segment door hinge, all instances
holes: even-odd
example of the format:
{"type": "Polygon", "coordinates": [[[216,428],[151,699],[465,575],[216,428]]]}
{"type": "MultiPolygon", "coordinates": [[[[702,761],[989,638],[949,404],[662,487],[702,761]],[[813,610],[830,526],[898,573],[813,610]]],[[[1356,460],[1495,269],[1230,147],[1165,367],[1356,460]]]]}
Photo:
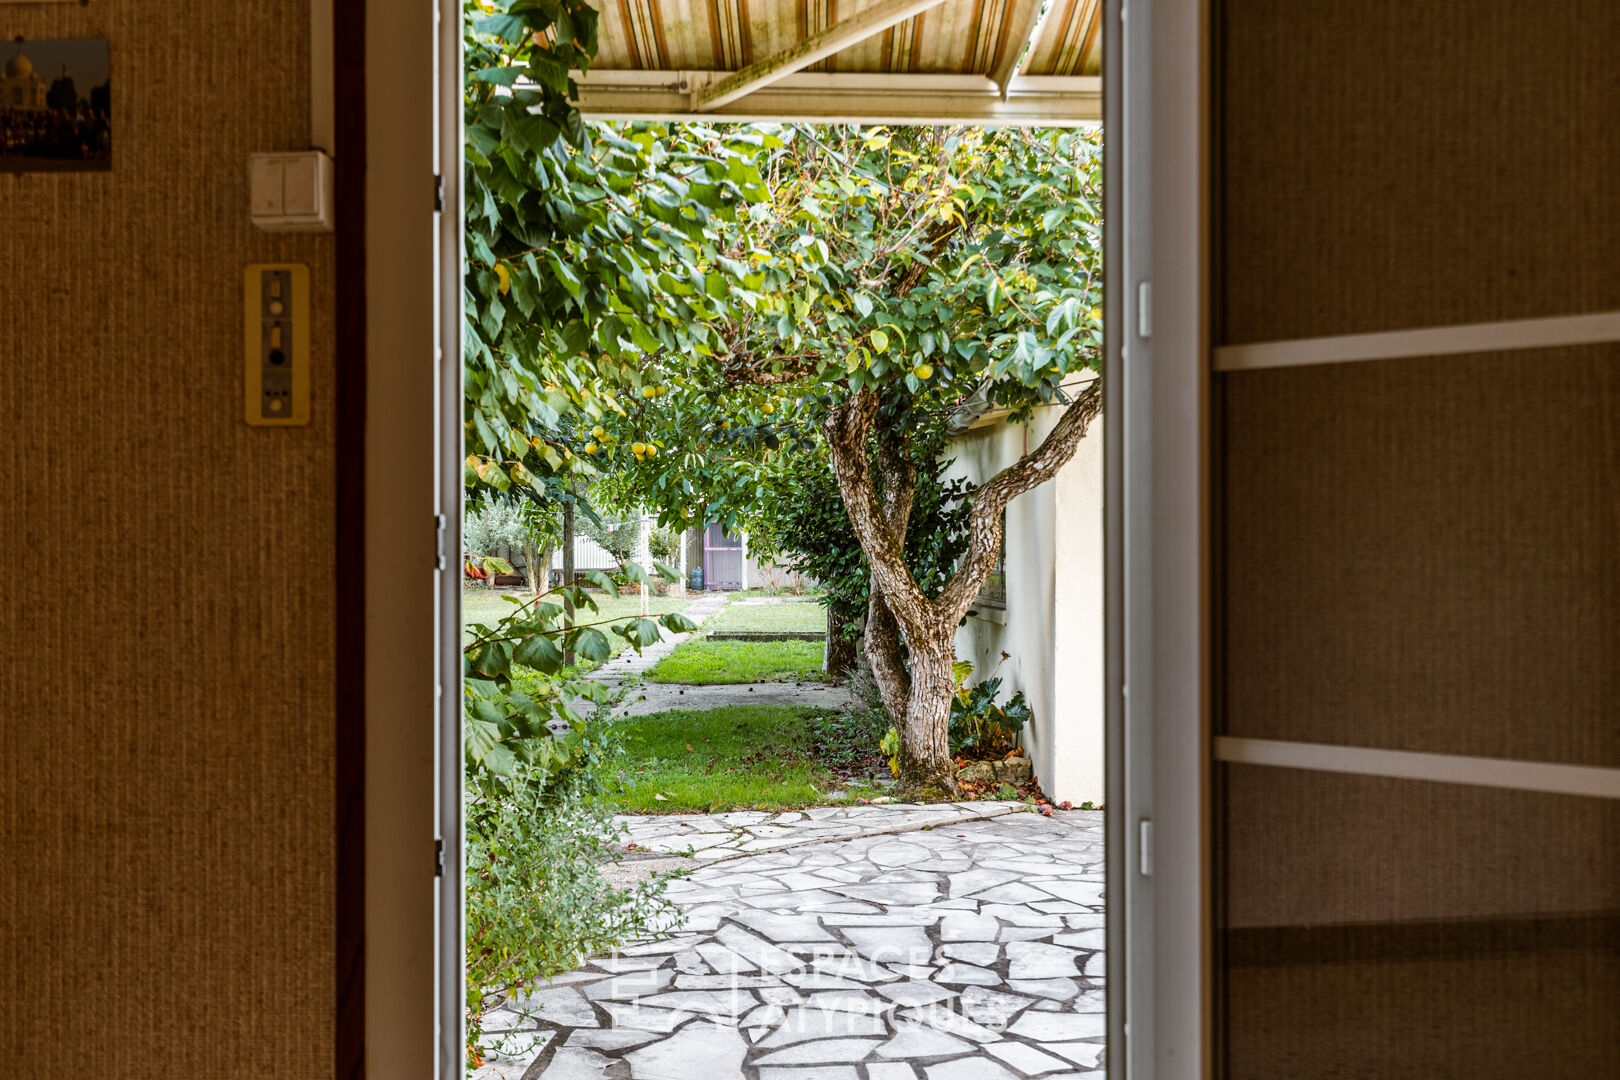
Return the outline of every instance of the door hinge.
{"type": "Polygon", "coordinates": [[[436,535],[436,552],[435,569],[441,571],[445,569],[447,564],[446,538],[447,528],[447,516],[441,513],[435,515],[436,535]]]}
{"type": "Polygon", "coordinates": [[[436,839],[435,848],[435,855],[436,861],[435,878],[443,878],[445,868],[444,859],[444,841],[442,839],[436,839]]]}
{"type": "Polygon", "coordinates": [[[1145,281],[1138,284],[1137,307],[1137,336],[1145,341],[1152,338],[1152,312],[1153,284],[1149,281],[1145,281]]]}
{"type": "Polygon", "coordinates": [[[1153,876],[1153,836],[1151,820],[1143,819],[1139,824],[1139,869],[1142,876],[1153,876]]]}
{"type": "Polygon", "coordinates": [[[441,212],[445,209],[444,198],[444,180],[442,175],[436,174],[434,178],[435,188],[434,208],[436,212],[441,212]]]}

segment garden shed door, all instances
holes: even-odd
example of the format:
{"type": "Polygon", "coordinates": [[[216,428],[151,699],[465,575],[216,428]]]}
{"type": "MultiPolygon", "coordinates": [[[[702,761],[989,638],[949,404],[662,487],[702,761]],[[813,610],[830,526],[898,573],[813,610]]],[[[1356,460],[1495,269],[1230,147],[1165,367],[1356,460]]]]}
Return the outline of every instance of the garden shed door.
{"type": "Polygon", "coordinates": [[[729,535],[721,524],[709,524],[704,533],[704,589],[709,590],[736,590],[743,588],[744,543],[741,537],[729,535]]]}

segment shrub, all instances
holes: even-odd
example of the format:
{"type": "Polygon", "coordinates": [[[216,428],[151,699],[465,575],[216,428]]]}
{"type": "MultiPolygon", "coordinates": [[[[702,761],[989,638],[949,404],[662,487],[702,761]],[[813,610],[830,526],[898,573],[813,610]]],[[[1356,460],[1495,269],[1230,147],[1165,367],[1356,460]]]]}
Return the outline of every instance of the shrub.
{"type": "MultiPolygon", "coordinates": [[[[581,587],[567,586],[522,602],[511,596],[511,612],[492,625],[473,623],[464,649],[466,809],[467,996],[470,1011],[468,1062],[476,1061],[480,1017],[489,1004],[647,930],[668,913],[654,884],[622,892],[609,888],[600,868],[612,858],[613,827],[600,772],[615,750],[600,730],[603,721],[588,719],[573,707],[582,701],[600,713],[610,697],[607,688],[563,667],[565,648],[586,661],[605,661],[611,654],[610,638],[588,620],[597,609],[595,599],[581,587]],[[564,612],[563,599],[575,609],[573,619],[564,612]]],[[[674,614],[610,627],[637,649],[661,638],[660,626],[678,632],[694,628],[682,615],[674,614]]],[[[585,575],[596,586],[616,595],[616,587],[604,573],[585,575]]],[[[640,567],[631,563],[623,572],[638,583],[650,580],[640,567]]]]}
{"type": "Polygon", "coordinates": [[[995,700],[1001,688],[1001,679],[997,674],[969,688],[964,685],[974,666],[966,661],[956,664],[956,692],[953,698],[948,729],[949,750],[952,756],[971,749],[982,754],[1009,751],[1016,744],[1017,736],[1032,719],[1032,712],[1020,690],[1003,706],[997,705],[995,700]]]}
{"type": "Polygon", "coordinates": [[[815,757],[828,767],[837,770],[857,770],[882,762],[876,750],[891,722],[886,710],[880,705],[819,712],[807,717],[806,725],[815,757]]]}
{"type": "Polygon", "coordinates": [[[491,1006],[646,931],[651,925],[670,925],[674,911],[662,897],[663,881],[647,882],[623,891],[609,886],[601,868],[615,859],[610,844],[623,836],[603,795],[602,767],[615,748],[600,737],[579,731],[565,738],[566,754],[550,767],[519,764],[505,777],[480,767],[469,777],[466,813],[466,968],[470,1051],[482,1036],[479,1019],[491,1006]]]}
{"type": "Polygon", "coordinates": [[[672,529],[660,526],[650,528],[648,542],[649,553],[654,559],[670,563],[678,563],[680,558],[681,535],[672,529]]]}

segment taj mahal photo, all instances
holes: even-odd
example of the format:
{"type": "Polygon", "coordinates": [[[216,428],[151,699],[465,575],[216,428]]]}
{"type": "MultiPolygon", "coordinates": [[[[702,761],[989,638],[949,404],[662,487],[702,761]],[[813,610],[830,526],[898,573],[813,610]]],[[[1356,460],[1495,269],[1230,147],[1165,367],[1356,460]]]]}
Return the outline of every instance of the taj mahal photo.
{"type": "Polygon", "coordinates": [[[0,172],[41,171],[105,171],[111,168],[111,107],[107,39],[81,38],[26,40],[18,38],[0,48],[4,60],[0,68],[0,172]]]}

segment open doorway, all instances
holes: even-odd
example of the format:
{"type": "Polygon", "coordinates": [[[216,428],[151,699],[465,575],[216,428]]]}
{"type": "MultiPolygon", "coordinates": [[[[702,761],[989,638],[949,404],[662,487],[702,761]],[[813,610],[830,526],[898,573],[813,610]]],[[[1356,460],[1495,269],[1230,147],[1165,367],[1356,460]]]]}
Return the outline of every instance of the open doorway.
{"type": "MultiPolygon", "coordinates": [[[[565,107],[549,120],[545,66],[587,37],[536,13],[494,13],[468,42],[505,62],[470,65],[468,481],[476,494],[462,564],[514,618],[479,614],[466,633],[469,880],[496,884],[469,897],[476,1064],[488,1076],[1013,1076],[1096,1073],[1104,1068],[1100,451],[1091,460],[1091,509],[1091,551],[1055,505],[1030,501],[1052,493],[1101,411],[1100,141],[1094,132],[757,124],[678,129],[657,122],[588,129],[565,107]],[[597,796],[565,778],[597,767],[635,711],[623,701],[651,671],[610,672],[663,637],[702,632],[695,615],[744,617],[749,600],[823,609],[823,668],[835,637],[865,643],[875,725],[864,778],[794,754],[794,734],[770,728],[777,761],[755,758],[754,775],[823,765],[804,781],[818,797],[783,801],[775,788],[691,804],[664,776],[679,748],[618,770],[614,810],[643,795],[699,814],[632,821],[630,835],[584,859],[552,847],[562,819],[530,813],[529,831],[490,818],[529,795],[597,796]],[[780,513],[817,458],[830,488],[811,510],[839,512],[867,602],[836,595],[840,582],[811,576],[812,598],[694,596],[689,535],[702,529],[703,568],[748,562],[742,526],[780,513]],[[1078,696],[1055,688],[1062,646],[1072,672],[1094,658],[1091,771],[1093,798],[1050,798],[1068,729],[1056,712],[1078,696]],[[1092,561],[1092,630],[1061,642],[1054,617],[1062,557],[1092,561]],[[522,900],[526,874],[546,889],[572,880],[574,909],[513,927],[488,902],[522,900]],[[575,534],[583,516],[599,526],[633,524],[636,545],[611,567],[582,567],[575,534]],[[640,879],[658,862],[687,876],[605,902],[591,874],[640,879]],[[593,222],[659,254],[617,253],[600,233],[590,254],[547,241],[593,222]],[[1007,636],[1045,654],[969,671],[961,653],[992,654],[1007,636]],[[514,161],[479,168],[523,148],[551,159],[527,190],[513,190],[514,161]],[[653,557],[654,531],[696,518],[666,545],[675,559],[653,557]],[[530,541],[495,550],[503,511],[530,541]],[[549,510],[565,520],[555,569],[545,538],[549,510]],[[1035,619],[1011,606],[1020,593],[1045,602],[1035,619]],[[512,952],[540,946],[552,954],[529,967],[512,952]],[[1045,693],[1052,711],[1035,716],[1024,690],[1045,693]],[[918,685],[938,683],[930,715],[918,685]],[[1027,686],[997,696],[1001,677],[1027,686]],[[739,476],[751,490],[725,498],[739,476]],[[736,454],[715,468],[716,446],[736,454]]],[[[793,518],[768,550],[790,563],[810,546],[793,518]]],[[[1013,62],[1029,54],[1039,11],[1026,12],[1013,62]]],[[[818,723],[850,742],[849,713],[818,723]]],[[[666,721],[699,732],[697,717],[666,721]]]]}

